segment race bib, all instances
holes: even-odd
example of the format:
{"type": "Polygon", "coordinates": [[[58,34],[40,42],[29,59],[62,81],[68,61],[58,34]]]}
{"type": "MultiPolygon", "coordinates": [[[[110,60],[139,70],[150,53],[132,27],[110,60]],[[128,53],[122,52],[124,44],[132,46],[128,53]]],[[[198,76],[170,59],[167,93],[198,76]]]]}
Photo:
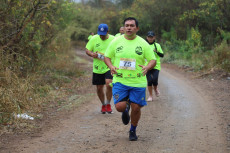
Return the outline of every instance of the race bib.
{"type": "Polygon", "coordinates": [[[120,69],[135,70],[136,66],[136,59],[121,58],[120,60],[119,69],[120,69]]]}
{"type": "Polygon", "coordinates": [[[103,54],[98,52],[97,55],[98,53],[98,58],[102,60],[104,60],[104,55],[103,54]]]}

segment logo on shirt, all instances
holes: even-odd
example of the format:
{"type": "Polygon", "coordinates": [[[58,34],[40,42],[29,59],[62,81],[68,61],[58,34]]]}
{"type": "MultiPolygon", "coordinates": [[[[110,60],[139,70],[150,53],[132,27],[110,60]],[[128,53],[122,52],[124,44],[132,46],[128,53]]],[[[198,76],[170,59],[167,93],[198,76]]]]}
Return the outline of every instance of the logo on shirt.
{"type": "Polygon", "coordinates": [[[99,47],[100,45],[101,44],[96,44],[96,47],[99,47]]]}
{"type": "Polygon", "coordinates": [[[142,73],[137,73],[137,77],[141,77],[142,75],[142,73]]]}
{"type": "Polygon", "coordinates": [[[142,52],[142,47],[141,46],[137,46],[135,50],[136,54],[141,55],[142,55],[143,51],[142,52]]]}
{"type": "Polygon", "coordinates": [[[123,78],[123,77],[122,73],[117,73],[117,77],[123,78]]]}
{"type": "Polygon", "coordinates": [[[135,78],[136,78],[135,75],[131,74],[127,74],[127,77],[123,77],[126,78],[130,78],[128,79],[135,78]]]}
{"type": "Polygon", "coordinates": [[[114,97],[117,101],[119,97],[119,94],[115,94],[114,97]]]}
{"type": "Polygon", "coordinates": [[[116,49],[116,53],[120,53],[122,51],[123,47],[124,46],[121,46],[116,49]]]}

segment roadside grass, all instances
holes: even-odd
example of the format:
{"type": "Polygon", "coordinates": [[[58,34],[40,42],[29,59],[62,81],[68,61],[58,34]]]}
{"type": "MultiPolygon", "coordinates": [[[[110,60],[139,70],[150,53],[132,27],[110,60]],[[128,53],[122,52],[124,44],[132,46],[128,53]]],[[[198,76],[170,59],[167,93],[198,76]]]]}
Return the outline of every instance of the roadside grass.
{"type": "Polygon", "coordinates": [[[224,71],[222,72],[230,73],[230,51],[229,53],[230,47],[225,40],[223,42],[211,50],[206,50],[202,48],[198,51],[192,47],[190,48],[183,46],[183,44],[178,44],[182,46],[179,47],[172,43],[168,43],[168,42],[162,45],[165,52],[165,56],[162,60],[162,62],[175,64],[181,67],[189,69],[191,71],[196,71],[196,72],[200,71],[204,71],[206,73],[210,73],[208,72],[215,70],[213,69],[224,71]]]}
{"type": "MultiPolygon", "coordinates": [[[[58,49],[55,55],[51,54],[46,54],[39,63],[39,65],[34,73],[30,73],[25,77],[20,77],[9,69],[3,70],[0,71],[0,135],[4,133],[10,132],[19,131],[24,129],[29,130],[32,128],[36,128],[35,123],[30,120],[16,117],[19,114],[26,114],[31,117],[36,118],[42,118],[41,112],[45,110],[50,107],[54,106],[61,110],[59,106],[65,108],[61,105],[66,105],[66,107],[70,107],[70,103],[75,103],[76,107],[78,102],[82,101],[85,97],[75,97],[78,99],[69,100],[68,97],[70,95],[77,95],[76,91],[74,91],[79,83],[77,78],[85,74],[79,68],[76,63],[75,51],[70,45],[58,49]]],[[[52,44],[50,49],[54,49],[53,47],[52,44]]]]}
{"type": "MultiPolygon", "coordinates": [[[[25,78],[20,78],[10,70],[6,70],[1,80],[0,93],[1,93],[0,100],[0,129],[0,133],[13,131],[13,130],[18,128],[19,129],[23,123],[22,119],[15,117],[19,114],[24,114],[25,112],[28,116],[33,117],[40,112],[41,108],[41,105],[45,99],[39,95],[39,94],[36,89],[33,85],[33,83],[36,78],[33,76],[29,76],[25,78]]],[[[28,126],[30,125],[25,125],[28,126]]]]}
{"type": "Polygon", "coordinates": [[[208,73],[215,70],[222,71],[226,73],[230,73],[230,55],[229,32],[221,31],[221,36],[222,40],[220,40],[220,37],[212,38],[216,40],[216,46],[205,45],[205,41],[202,41],[202,36],[198,28],[188,28],[186,32],[187,34],[187,38],[182,40],[177,38],[176,32],[173,27],[169,32],[163,31],[162,38],[165,41],[160,45],[162,45],[165,55],[161,62],[177,64],[176,65],[186,68],[192,71],[208,73]]]}
{"type": "Polygon", "coordinates": [[[220,45],[215,48],[215,57],[214,59],[217,66],[225,70],[230,73],[230,45],[226,42],[228,41],[223,41],[220,45]]]}

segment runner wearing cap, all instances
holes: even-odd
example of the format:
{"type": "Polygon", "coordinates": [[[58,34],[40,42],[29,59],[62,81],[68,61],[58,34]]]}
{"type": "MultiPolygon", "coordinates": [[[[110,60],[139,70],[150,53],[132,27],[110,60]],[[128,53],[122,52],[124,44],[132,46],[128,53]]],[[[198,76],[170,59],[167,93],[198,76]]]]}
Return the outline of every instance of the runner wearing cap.
{"type": "Polygon", "coordinates": [[[109,32],[107,24],[101,23],[98,27],[97,35],[95,35],[90,39],[86,45],[86,54],[91,57],[93,58],[93,71],[92,84],[96,86],[97,94],[102,104],[101,111],[104,115],[107,111],[107,113],[111,113],[112,111],[111,107],[110,102],[112,98],[112,88],[109,83],[112,83],[112,76],[109,69],[105,63],[104,62],[104,54],[109,44],[114,38],[114,36],[107,33],[109,32]],[[106,89],[104,93],[104,86],[106,83],[106,89]]]}
{"type": "Polygon", "coordinates": [[[149,96],[147,100],[148,101],[153,101],[153,97],[152,90],[154,89],[155,95],[158,97],[160,94],[158,87],[158,80],[160,69],[161,71],[160,57],[164,58],[164,54],[160,45],[161,44],[159,44],[155,42],[156,38],[156,36],[154,32],[153,31],[149,31],[147,34],[146,40],[150,45],[154,54],[155,54],[157,60],[156,65],[154,68],[148,71],[146,77],[147,75],[148,84],[148,88],[149,96]],[[152,88],[153,85],[153,89],[152,88]]]}
{"type": "Polygon", "coordinates": [[[145,95],[147,83],[146,75],[147,71],[153,68],[156,63],[156,59],[148,43],[141,37],[136,35],[139,29],[138,22],[135,18],[129,17],[124,20],[124,24],[125,34],[113,40],[110,44],[106,51],[105,56],[105,62],[110,69],[113,76],[113,98],[116,110],[119,112],[122,112],[122,122],[126,125],[130,122],[129,109],[131,105],[131,125],[129,133],[129,141],[135,141],[139,138],[136,135],[136,128],[138,124],[139,120],[141,116],[141,108],[147,104],[145,99],[145,95]],[[148,62],[148,66],[144,66],[145,62],[145,58],[148,62]],[[113,59],[113,62],[110,60],[113,59]]]}

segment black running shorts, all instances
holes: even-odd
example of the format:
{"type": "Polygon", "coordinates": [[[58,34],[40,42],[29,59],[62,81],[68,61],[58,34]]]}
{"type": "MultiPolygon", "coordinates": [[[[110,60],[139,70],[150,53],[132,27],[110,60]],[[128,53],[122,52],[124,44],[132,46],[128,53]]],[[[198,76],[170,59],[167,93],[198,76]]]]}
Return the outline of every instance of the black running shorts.
{"type": "Polygon", "coordinates": [[[105,79],[112,79],[113,78],[111,74],[110,70],[106,72],[107,73],[101,74],[93,73],[93,77],[92,82],[93,85],[105,85],[105,79]]]}
{"type": "Polygon", "coordinates": [[[148,86],[153,86],[151,85],[156,86],[158,85],[159,70],[155,69],[152,69],[148,71],[146,75],[147,76],[148,86]]]}

